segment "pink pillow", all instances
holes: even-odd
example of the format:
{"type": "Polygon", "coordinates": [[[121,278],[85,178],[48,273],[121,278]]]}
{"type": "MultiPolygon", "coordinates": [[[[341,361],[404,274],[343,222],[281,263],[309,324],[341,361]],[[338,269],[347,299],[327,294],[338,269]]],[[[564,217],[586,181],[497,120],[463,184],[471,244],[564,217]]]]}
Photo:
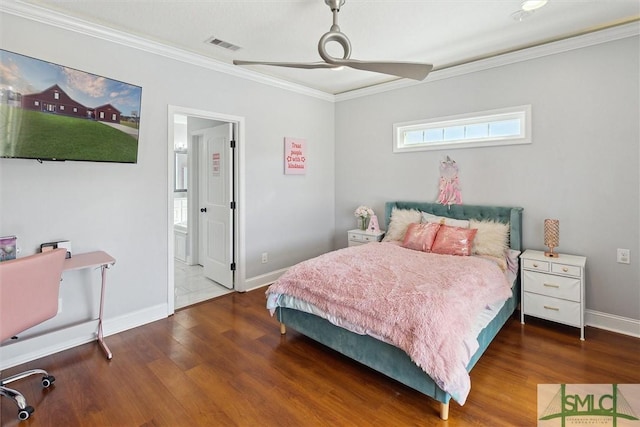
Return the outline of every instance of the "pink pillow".
{"type": "Polygon", "coordinates": [[[440,227],[440,223],[413,223],[408,226],[402,245],[405,248],[427,252],[431,252],[432,245],[440,227]]]}
{"type": "Polygon", "coordinates": [[[473,240],[478,230],[442,225],[439,229],[432,246],[432,252],[440,254],[468,256],[471,254],[473,240]]]}

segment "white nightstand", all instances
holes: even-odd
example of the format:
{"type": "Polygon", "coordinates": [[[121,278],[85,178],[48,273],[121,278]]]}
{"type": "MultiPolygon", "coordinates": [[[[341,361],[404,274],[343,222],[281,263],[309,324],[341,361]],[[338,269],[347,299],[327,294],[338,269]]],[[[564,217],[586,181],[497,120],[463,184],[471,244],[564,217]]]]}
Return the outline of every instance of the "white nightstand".
{"type": "Polygon", "coordinates": [[[365,244],[371,242],[377,241],[377,242],[381,241],[384,235],[384,231],[380,231],[376,233],[371,233],[364,230],[355,229],[348,231],[348,247],[355,246],[365,244]]]}
{"type": "Polygon", "coordinates": [[[524,323],[524,316],[529,315],[580,328],[580,339],[584,341],[585,277],[585,271],[586,257],[562,254],[555,258],[545,257],[543,251],[527,250],[521,255],[521,282],[522,286],[521,301],[521,323],[524,323]]]}

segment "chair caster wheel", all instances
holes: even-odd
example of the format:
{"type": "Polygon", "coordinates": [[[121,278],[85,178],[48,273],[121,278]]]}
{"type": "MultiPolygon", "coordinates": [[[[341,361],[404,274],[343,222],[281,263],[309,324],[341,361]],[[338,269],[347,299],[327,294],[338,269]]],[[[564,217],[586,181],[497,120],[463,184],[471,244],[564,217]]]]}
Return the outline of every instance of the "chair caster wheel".
{"type": "Polygon", "coordinates": [[[27,420],[34,411],[34,408],[31,406],[26,406],[25,408],[18,411],[18,419],[21,420],[27,420]]]}
{"type": "Polygon", "coordinates": [[[42,386],[45,388],[49,387],[51,385],[55,382],[55,377],[51,375],[50,375],[42,378],[42,386]]]}

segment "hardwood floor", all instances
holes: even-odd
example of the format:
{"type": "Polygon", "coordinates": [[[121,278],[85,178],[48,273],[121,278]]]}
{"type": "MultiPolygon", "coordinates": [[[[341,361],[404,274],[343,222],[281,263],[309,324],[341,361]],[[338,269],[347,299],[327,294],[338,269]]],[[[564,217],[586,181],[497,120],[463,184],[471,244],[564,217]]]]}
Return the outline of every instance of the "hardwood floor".
{"type": "Polygon", "coordinates": [[[472,389],[467,403],[461,407],[452,401],[448,423],[438,419],[439,404],[421,394],[343,357],[289,329],[286,336],[280,337],[278,324],[265,309],[264,288],[243,294],[233,293],[181,310],[171,317],[105,338],[115,356],[108,362],[96,344],[87,344],[3,371],[3,377],[35,366],[49,370],[58,379],[52,388],[43,390],[37,376],[13,383],[36,409],[30,420],[18,423],[16,405],[2,397],[0,419],[1,426],[405,426],[504,426],[536,426],[536,393],[538,383],[640,383],[640,340],[592,328],[586,329],[586,341],[580,342],[577,329],[531,319],[523,326],[514,316],[505,326],[472,371],[472,389]]]}

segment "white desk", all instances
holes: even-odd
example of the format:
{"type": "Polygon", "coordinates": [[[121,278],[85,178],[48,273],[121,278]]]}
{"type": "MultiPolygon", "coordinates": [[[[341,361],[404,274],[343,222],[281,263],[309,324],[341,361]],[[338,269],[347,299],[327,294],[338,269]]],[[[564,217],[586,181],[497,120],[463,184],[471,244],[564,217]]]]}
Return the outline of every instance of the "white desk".
{"type": "Polygon", "coordinates": [[[104,341],[103,334],[103,312],[105,295],[106,279],[106,269],[115,264],[115,259],[105,252],[100,251],[86,253],[74,254],[71,258],[65,259],[63,271],[67,271],[100,267],[101,269],[101,288],[100,305],[98,321],[97,341],[105,353],[107,359],[112,359],[112,353],[104,341]]]}

